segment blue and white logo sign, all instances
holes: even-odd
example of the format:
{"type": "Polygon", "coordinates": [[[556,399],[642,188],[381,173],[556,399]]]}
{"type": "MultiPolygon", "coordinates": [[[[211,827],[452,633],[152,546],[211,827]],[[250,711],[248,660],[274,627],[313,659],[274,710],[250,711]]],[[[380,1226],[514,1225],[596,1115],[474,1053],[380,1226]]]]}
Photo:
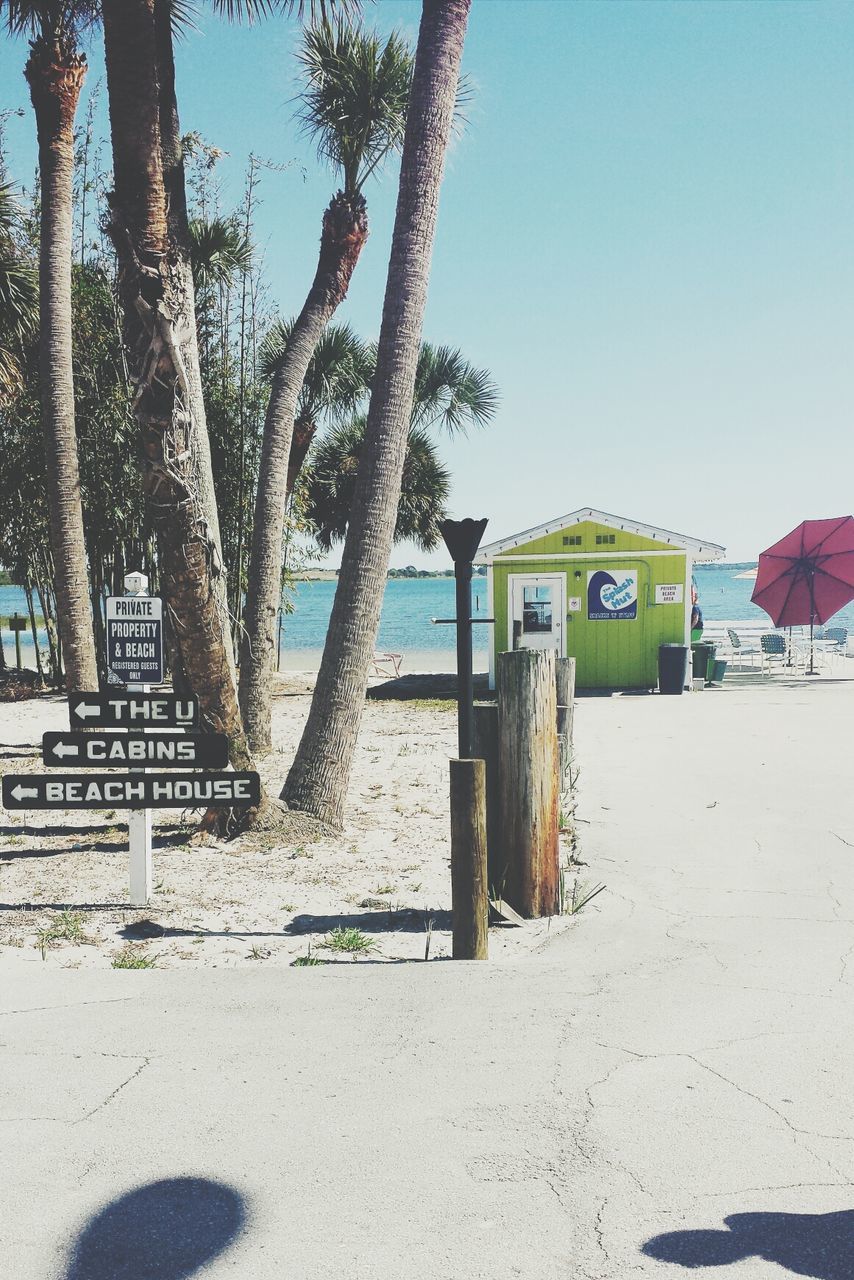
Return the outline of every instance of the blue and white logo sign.
{"type": "Polygon", "coordinates": [[[588,571],[588,620],[635,619],[637,615],[638,585],[638,575],[636,570],[613,569],[609,571],[605,570],[588,571]]]}

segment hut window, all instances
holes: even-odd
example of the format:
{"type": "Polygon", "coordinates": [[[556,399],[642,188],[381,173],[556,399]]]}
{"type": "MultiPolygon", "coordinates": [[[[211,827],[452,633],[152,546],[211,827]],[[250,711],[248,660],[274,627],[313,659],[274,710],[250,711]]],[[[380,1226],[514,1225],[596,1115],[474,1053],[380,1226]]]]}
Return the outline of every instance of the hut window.
{"type": "Polygon", "coordinates": [[[524,634],[551,632],[552,628],[552,588],[548,586],[524,586],[523,591],[523,612],[522,629],[524,634]]]}
{"type": "Polygon", "coordinates": [[[615,534],[610,534],[608,535],[596,535],[596,545],[611,544],[615,544],[615,534]]]}
{"type": "Polygon", "coordinates": [[[582,539],[581,535],[563,535],[563,545],[568,546],[580,546],[582,543],[582,539]]]}

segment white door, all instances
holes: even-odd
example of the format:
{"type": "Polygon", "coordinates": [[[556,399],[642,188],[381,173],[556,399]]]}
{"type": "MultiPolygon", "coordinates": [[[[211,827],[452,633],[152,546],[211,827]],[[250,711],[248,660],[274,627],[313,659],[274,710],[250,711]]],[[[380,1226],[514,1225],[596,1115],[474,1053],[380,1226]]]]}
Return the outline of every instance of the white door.
{"type": "Polygon", "coordinates": [[[533,575],[510,575],[510,634],[508,638],[510,649],[554,649],[560,657],[565,655],[564,629],[565,625],[565,580],[562,574],[533,575]]]}

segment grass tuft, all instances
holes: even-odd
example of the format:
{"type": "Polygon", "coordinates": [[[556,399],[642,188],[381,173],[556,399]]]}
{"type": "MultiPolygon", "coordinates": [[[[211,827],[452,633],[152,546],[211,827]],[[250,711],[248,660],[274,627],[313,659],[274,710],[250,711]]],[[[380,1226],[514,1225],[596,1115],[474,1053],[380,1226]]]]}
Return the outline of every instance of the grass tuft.
{"type": "Polygon", "coordinates": [[[329,933],[323,941],[320,946],[335,952],[352,955],[354,961],[379,949],[375,940],[362,933],[357,927],[346,928],[342,926],[329,933]]]}
{"type": "Polygon", "coordinates": [[[48,950],[60,942],[67,941],[79,946],[89,940],[83,928],[83,916],[65,909],[59,913],[49,924],[38,931],[35,946],[40,950],[43,961],[48,950]]]}
{"type": "Polygon", "coordinates": [[[140,948],[129,945],[113,957],[112,968],[117,969],[150,969],[156,967],[156,959],[148,955],[140,948]]]}

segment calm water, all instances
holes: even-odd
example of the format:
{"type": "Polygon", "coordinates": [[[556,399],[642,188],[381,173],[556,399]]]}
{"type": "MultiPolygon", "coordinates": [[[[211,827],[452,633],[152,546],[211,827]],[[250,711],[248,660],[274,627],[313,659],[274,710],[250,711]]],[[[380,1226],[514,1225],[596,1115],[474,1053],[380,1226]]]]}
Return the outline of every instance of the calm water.
{"type": "MultiPolygon", "coordinates": [[[[455,643],[453,627],[431,625],[432,617],[454,617],[454,582],[452,578],[394,579],[387,583],[377,648],[399,652],[452,651],[455,643]]],[[[706,622],[724,621],[767,622],[767,615],[750,601],[754,581],[736,577],[746,566],[707,566],[694,569],[706,622]]],[[[293,612],[283,619],[282,649],[309,651],[322,649],[336,585],[334,580],[300,583],[292,597],[293,612]]],[[[15,611],[26,613],[24,593],[17,587],[0,587],[0,622],[7,662],[14,663],[14,638],[7,628],[7,616],[15,611]]],[[[486,579],[474,578],[472,585],[473,613],[487,616],[486,579]]],[[[854,607],[854,602],[841,610],[834,621],[854,631],[854,607]]],[[[474,648],[481,651],[487,648],[488,628],[484,626],[475,630],[474,648]]],[[[32,642],[28,631],[22,635],[25,660],[32,664],[32,642]]]]}

